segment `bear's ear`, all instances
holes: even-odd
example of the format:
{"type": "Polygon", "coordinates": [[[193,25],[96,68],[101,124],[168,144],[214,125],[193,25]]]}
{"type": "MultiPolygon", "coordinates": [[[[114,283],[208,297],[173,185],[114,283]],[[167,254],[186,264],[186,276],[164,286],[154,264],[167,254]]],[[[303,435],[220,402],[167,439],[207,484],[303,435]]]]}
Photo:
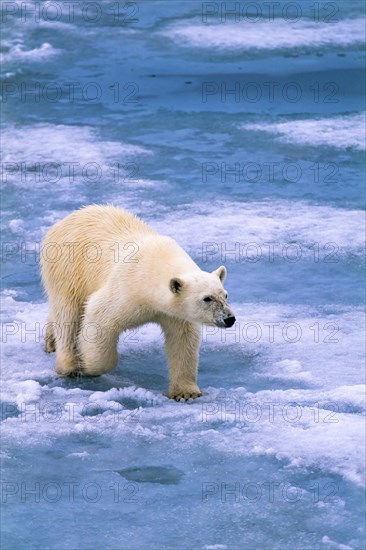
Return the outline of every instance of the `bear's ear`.
{"type": "Polygon", "coordinates": [[[221,282],[225,282],[224,281],[227,275],[227,271],[225,267],[226,266],[221,266],[216,270],[211,273],[214,274],[218,276],[221,282]]]}
{"type": "Polygon", "coordinates": [[[172,292],[177,294],[181,292],[183,285],[184,284],[182,279],[178,278],[174,278],[170,280],[170,289],[172,292]]]}

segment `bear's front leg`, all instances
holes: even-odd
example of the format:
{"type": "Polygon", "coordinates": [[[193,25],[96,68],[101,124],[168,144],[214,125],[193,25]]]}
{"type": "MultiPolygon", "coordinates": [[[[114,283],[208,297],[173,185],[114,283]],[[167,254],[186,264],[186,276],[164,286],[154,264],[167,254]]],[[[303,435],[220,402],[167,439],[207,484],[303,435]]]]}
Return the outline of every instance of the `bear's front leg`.
{"type": "Polygon", "coordinates": [[[201,325],[197,324],[170,318],[166,318],[161,323],[165,337],[165,348],[167,356],[170,375],[169,397],[176,400],[201,397],[202,393],[197,384],[197,379],[199,350],[201,338],[201,325]]]}
{"type": "Polygon", "coordinates": [[[98,376],[111,371],[117,366],[118,360],[117,346],[119,334],[118,326],[113,317],[113,312],[115,305],[105,289],[101,289],[93,294],[87,302],[79,335],[79,348],[81,363],[81,374],[89,376],[98,376]]]}

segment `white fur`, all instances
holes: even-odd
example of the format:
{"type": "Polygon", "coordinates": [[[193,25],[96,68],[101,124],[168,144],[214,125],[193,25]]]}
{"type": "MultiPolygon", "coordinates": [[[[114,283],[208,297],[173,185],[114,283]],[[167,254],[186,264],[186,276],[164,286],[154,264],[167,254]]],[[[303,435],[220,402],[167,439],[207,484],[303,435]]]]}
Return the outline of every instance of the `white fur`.
{"type": "Polygon", "coordinates": [[[222,266],[212,273],[203,272],[173,239],[158,234],[143,222],[125,210],[109,206],[89,206],[71,214],[50,229],[43,243],[41,262],[42,276],[49,300],[50,310],[46,335],[46,351],[56,351],[56,370],[59,375],[98,375],[111,371],[118,363],[117,346],[119,334],[123,331],[151,322],[160,324],[164,333],[170,376],[169,396],[175,399],[201,396],[196,382],[201,329],[202,324],[224,326],[224,319],[234,316],[226,301],[226,293],[222,285],[227,270],[222,266]],[[207,295],[212,300],[208,303],[203,300],[207,295]]]}

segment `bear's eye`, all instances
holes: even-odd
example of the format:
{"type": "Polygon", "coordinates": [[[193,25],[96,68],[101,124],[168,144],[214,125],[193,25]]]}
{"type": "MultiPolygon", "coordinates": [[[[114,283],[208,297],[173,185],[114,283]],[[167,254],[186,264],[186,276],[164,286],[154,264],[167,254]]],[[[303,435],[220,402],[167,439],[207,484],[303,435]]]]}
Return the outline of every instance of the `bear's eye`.
{"type": "Polygon", "coordinates": [[[228,293],[226,291],[225,295],[225,299],[229,298],[228,297],[228,293]]]}
{"type": "Polygon", "coordinates": [[[212,298],[208,296],[204,298],[203,301],[207,303],[211,302],[212,300],[212,298]]]}

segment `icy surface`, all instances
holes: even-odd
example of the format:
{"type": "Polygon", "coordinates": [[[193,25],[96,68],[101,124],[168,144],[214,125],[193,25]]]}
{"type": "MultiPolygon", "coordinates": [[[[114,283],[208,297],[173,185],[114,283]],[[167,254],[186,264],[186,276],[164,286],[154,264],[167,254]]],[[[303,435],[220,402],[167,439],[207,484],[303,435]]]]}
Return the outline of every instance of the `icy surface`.
{"type": "Polygon", "coordinates": [[[365,112],[361,114],[328,119],[302,120],[273,124],[251,124],[242,126],[243,130],[257,130],[277,134],[279,134],[281,140],[287,143],[295,143],[312,146],[326,145],[342,149],[351,147],[360,150],[365,150],[365,139],[364,130],[366,122],[365,112]]]}
{"type": "Polygon", "coordinates": [[[256,49],[262,50],[287,49],[294,50],[300,47],[350,46],[362,44],[364,40],[364,34],[365,18],[352,19],[340,21],[332,25],[318,23],[309,21],[293,22],[289,25],[289,22],[278,20],[274,26],[271,21],[242,22],[239,30],[236,24],[220,25],[185,25],[174,26],[161,34],[190,47],[204,48],[249,50],[256,49]]]}

